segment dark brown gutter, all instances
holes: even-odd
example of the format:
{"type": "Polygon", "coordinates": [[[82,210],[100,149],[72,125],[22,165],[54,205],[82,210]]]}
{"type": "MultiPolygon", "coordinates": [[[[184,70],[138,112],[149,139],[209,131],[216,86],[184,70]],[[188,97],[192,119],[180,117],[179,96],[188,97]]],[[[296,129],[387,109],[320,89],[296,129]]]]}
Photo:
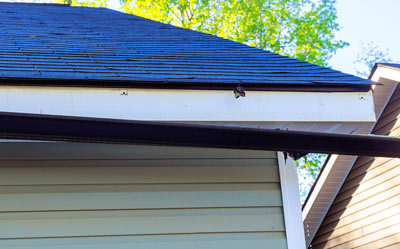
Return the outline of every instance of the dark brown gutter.
{"type": "Polygon", "coordinates": [[[400,157],[400,138],[366,135],[331,134],[325,133],[278,130],[220,127],[197,125],[187,125],[163,122],[128,121],[124,120],[87,118],[0,112],[0,138],[11,139],[45,140],[58,141],[106,143],[187,146],[259,150],[267,150],[293,152],[301,154],[310,153],[317,153],[387,157],[400,157]]]}

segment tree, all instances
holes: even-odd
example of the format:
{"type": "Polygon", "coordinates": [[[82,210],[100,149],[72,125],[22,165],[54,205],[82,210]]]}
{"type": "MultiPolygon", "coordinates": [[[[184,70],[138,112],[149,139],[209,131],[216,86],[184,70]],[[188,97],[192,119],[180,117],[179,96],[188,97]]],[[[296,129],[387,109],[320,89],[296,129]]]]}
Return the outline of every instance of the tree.
{"type": "Polygon", "coordinates": [[[334,39],[335,32],[339,30],[335,6],[336,0],[205,0],[124,0],[123,9],[128,13],[190,29],[208,33],[287,56],[323,66],[327,66],[329,58],[339,49],[347,45],[344,41],[334,39]]]}
{"type": "Polygon", "coordinates": [[[69,4],[72,6],[77,6],[94,7],[106,7],[106,2],[109,0],[57,0],[54,2],[58,3],[69,4]]]}
{"type": "Polygon", "coordinates": [[[322,166],[325,162],[329,155],[323,154],[311,153],[306,156],[299,159],[296,162],[299,178],[299,187],[301,200],[302,204],[305,200],[320,171],[322,166]]]}
{"type": "Polygon", "coordinates": [[[355,61],[355,63],[357,67],[357,73],[359,76],[367,78],[369,75],[375,63],[386,63],[393,62],[393,60],[389,55],[389,50],[387,49],[383,50],[377,45],[373,42],[368,42],[367,44],[363,43],[361,43],[361,48],[359,53],[358,51],[357,57],[355,61]]]}

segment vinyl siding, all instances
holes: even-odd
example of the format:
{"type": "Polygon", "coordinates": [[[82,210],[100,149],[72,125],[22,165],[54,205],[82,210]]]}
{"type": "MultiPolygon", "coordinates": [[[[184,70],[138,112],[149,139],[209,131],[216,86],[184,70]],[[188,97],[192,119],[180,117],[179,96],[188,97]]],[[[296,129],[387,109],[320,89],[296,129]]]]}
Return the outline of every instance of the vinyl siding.
{"type": "Polygon", "coordinates": [[[144,146],[108,145],[97,145],[79,144],[75,147],[70,144],[54,143],[4,143],[0,144],[0,248],[164,248],[287,248],[286,241],[279,176],[276,153],[238,150],[144,146]]]}
{"type": "MultiPolygon", "coordinates": [[[[396,158],[383,158],[361,157],[354,164],[343,185],[330,208],[322,224],[312,242],[312,248],[358,248],[362,249],[373,248],[400,248],[400,159],[396,158]]],[[[398,86],[373,130],[373,134],[382,135],[395,136],[399,137],[400,133],[400,89],[398,86]]]]}
{"type": "MultiPolygon", "coordinates": [[[[331,170],[323,169],[315,185],[306,201],[303,210],[303,214],[307,246],[310,244],[322,222],[327,213],[330,206],[333,202],[346,178],[350,171],[352,166],[357,158],[357,156],[339,155],[336,157],[331,157],[327,162],[333,166],[329,169],[331,170]],[[323,175],[327,177],[320,177],[323,175]]],[[[373,95],[376,116],[379,118],[393,93],[396,88],[397,83],[393,81],[383,78],[378,79],[383,85],[374,88],[373,95]]],[[[352,125],[351,129],[336,131],[328,128],[327,131],[334,133],[369,134],[374,127],[374,123],[366,124],[357,123],[352,125]]]]}

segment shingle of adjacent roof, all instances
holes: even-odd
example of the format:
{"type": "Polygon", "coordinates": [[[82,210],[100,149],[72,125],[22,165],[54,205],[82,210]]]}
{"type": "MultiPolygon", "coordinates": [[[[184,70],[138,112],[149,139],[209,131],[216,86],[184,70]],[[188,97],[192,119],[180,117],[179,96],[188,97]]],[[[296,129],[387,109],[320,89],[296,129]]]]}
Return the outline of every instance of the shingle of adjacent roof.
{"type": "Polygon", "coordinates": [[[333,70],[303,62],[207,34],[188,30],[103,8],[91,8],[50,5],[18,4],[0,3],[0,79],[33,79],[98,80],[104,82],[122,81],[135,83],[188,84],[238,84],[264,86],[269,85],[368,85],[373,82],[333,70]]]}
{"type": "Polygon", "coordinates": [[[394,63],[378,63],[378,65],[381,65],[393,68],[400,69],[400,64],[394,63]]]}

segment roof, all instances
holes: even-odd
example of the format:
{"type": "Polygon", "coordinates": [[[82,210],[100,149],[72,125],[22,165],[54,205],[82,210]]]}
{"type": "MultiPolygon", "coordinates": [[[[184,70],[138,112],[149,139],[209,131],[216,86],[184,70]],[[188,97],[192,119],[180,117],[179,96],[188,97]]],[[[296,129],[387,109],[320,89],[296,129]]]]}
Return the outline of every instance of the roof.
{"type": "MultiPolygon", "coordinates": [[[[343,183],[319,227],[311,243],[313,248],[391,248],[385,246],[393,244],[393,242],[386,239],[393,235],[397,238],[394,242],[398,245],[392,248],[400,248],[399,231],[391,227],[391,225],[399,225],[400,221],[399,216],[394,215],[400,213],[400,200],[399,196],[400,178],[400,161],[399,156],[392,158],[370,157],[360,156],[353,164],[349,173],[345,178],[343,183]],[[390,213],[391,208],[397,212],[390,213]]],[[[396,87],[387,104],[383,112],[379,118],[371,134],[396,138],[400,137],[400,84],[395,83],[396,87]]]]}
{"type": "Polygon", "coordinates": [[[386,68],[392,70],[400,71],[400,64],[394,63],[375,63],[372,69],[369,77],[370,80],[375,73],[378,68],[386,68]]]}
{"type": "Polygon", "coordinates": [[[380,65],[386,66],[394,68],[400,69],[400,64],[394,63],[377,63],[380,65]]]}
{"type": "Polygon", "coordinates": [[[369,89],[371,81],[333,70],[286,57],[207,34],[180,28],[112,10],[101,8],[74,7],[59,5],[0,3],[0,79],[2,83],[30,79],[23,84],[33,83],[39,81],[43,84],[47,82],[64,80],[62,84],[90,84],[100,84],[110,85],[121,84],[145,86],[163,86],[167,87],[180,86],[186,87],[199,86],[214,86],[225,87],[240,84],[251,87],[292,86],[339,87],[361,87],[369,89]]]}
{"type": "MultiPolygon", "coordinates": [[[[347,176],[351,170],[357,158],[352,156],[334,155],[327,160],[308,195],[308,196],[303,206],[303,220],[306,232],[306,240],[308,246],[316,234],[333,202],[342,186],[347,176]]],[[[382,115],[385,110],[397,87],[400,80],[400,77],[398,64],[390,64],[376,63],[369,77],[369,78],[384,84],[383,85],[376,87],[373,92],[375,107],[375,112],[379,123],[382,118],[382,115]]],[[[377,123],[374,123],[362,129],[363,133],[372,134],[377,123]]]]}

